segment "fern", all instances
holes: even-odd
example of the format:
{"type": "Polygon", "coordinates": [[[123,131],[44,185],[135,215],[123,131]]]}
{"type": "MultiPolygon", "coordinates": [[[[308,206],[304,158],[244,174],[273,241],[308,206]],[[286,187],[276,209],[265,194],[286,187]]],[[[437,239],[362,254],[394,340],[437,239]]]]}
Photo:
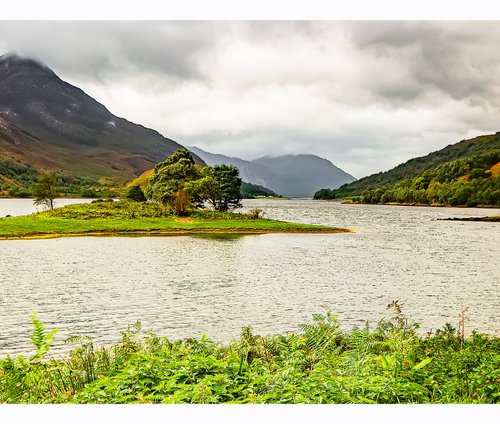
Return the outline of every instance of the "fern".
{"type": "Polygon", "coordinates": [[[341,338],[342,334],[337,321],[337,315],[333,315],[331,311],[327,311],[326,315],[320,314],[313,314],[313,324],[304,324],[300,325],[301,330],[303,331],[307,341],[306,342],[307,348],[311,351],[319,353],[328,349],[336,347],[341,338]]]}
{"type": "Polygon", "coordinates": [[[356,326],[354,326],[348,341],[348,347],[352,353],[360,356],[364,356],[370,353],[371,349],[373,348],[374,342],[372,334],[371,335],[368,323],[366,322],[364,327],[361,329],[356,326]]]}
{"type": "Polygon", "coordinates": [[[354,325],[352,332],[347,340],[347,345],[348,349],[345,353],[345,362],[346,368],[352,376],[359,374],[364,375],[369,374],[371,368],[370,363],[370,359],[374,344],[373,336],[370,332],[368,322],[366,322],[365,326],[361,329],[354,325]]]}
{"type": "Polygon", "coordinates": [[[36,354],[32,359],[39,360],[49,351],[54,339],[55,334],[61,331],[56,329],[49,331],[48,333],[43,324],[37,317],[38,312],[33,312],[30,319],[33,324],[34,328],[31,336],[31,340],[36,348],[36,354]]]}

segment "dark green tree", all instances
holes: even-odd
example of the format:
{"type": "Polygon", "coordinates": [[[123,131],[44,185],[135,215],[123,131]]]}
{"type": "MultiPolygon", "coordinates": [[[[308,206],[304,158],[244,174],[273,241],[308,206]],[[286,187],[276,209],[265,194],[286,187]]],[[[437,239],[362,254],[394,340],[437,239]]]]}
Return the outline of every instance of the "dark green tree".
{"type": "Polygon", "coordinates": [[[139,185],[135,185],[131,187],[130,188],[125,195],[125,198],[133,200],[137,202],[144,202],[147,200],[144,193],[139,185]]]}
{"type": "MultiPolygon", "coordinates": [[[[145,195],[147,199],[172,207],[175,211],[175,207],[178,203],[178,192],[185,189],[185,185],[190,182],[199,178],[199,172],[191,153],[186,149],[179,149],[163,162],[161,162],[156,165],[153,177],[149,180],[145,190],[145,195]]],[[[176,211],[185,213],[186,205],[186,200],[183,193],[182,211],[176,211]]]]}
{"type": "Polygon", "coordinates": [[[222,164],[211,167],[206,167],[201,170],[201,178],[193,182],[186,187],[190,191],[193,198],[200,199],[209,203],[213,209],[221,212],[225,212],[232,209],[241,207],[241,202],[242,198],[241,187],[242,180],[239,176],[238,168],[222,164]]]}
{"type": "Polygon", "coordinates": [[[37,180],[32,186],[32,193],[35,198],[33,203],[36,205],[44,205],[53,210],[54,208],[54,199],[58,196],[57,186],[57,182],[56,178],[54,174],[41,174],[37,179],[37,180]]]}
{"type": "Polygon", "coordinates": [[[469,180],[471,180],[479,178],[485,178],[489,177],[487,170],[479,168],[473,168],[469,174],[469,180]]]}

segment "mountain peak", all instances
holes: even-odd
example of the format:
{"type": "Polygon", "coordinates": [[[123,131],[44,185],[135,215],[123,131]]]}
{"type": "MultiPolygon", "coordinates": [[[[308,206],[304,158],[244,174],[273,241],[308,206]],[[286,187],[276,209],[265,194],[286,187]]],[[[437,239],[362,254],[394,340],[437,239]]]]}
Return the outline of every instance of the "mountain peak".
{"type": "Polygon", "coordinates": [[[30,164],[35,168],[64,170],[68,175],[117,177],[123,179],[129,179],[153,167],[155,163],[163,160],[182,146],[155,131],[133,123],[114,115],[103,105],[78,88],[62,80],[49,68],[43,63],[35,59],[23,57],[14,52],[0,56],[0,115],[2,119],[0,129],[0,159],[6,151],[9,156],[30,164]]]}
{"type": "Polygon", "coordinates": [[[55,75],[53,71],[49,67],[43,63],[37,60],[30,58],[23,57],[15,52],[10,52],[0,56],[0,71],[7,72],[13,72],[17,73],[22,70],[33,72],[40,72],[47,73],[51,75],[55,75]]]}

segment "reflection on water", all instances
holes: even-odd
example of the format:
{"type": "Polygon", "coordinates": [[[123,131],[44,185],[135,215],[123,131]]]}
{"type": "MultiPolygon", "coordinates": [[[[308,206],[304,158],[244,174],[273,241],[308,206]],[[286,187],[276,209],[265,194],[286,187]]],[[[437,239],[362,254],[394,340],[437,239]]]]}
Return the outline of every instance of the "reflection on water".
{"type": "Polygon", "coordinates": [[[244,237],[252,236],[252,234],[245,235],[239,234],[224,234],[216,233],[212,234],[207,233],[203,234],[195,234],[190,237],[201,239],[220,241],[232,241],[239,240],[244,237]]]}
{"type": "Polygon", "coordinates": [[[257,207],[263,209],[269,218],[333,225],[356,229],[355,233],[327,234],[276,234],[241,236],[206,235],[170,237],[83,237],[37,240],[0,240],[0,319],[4,326],[0,338],[0,354],[29,352],[30,313],[37,310],[47,327],[61,329],[55,340],[55,353],[67,349],[62,340],[72,332],[92,336],[101,344],[119,340],[119,331],[138,320],[147,328],[171,338],[198,336],[204,333],[221,342],[239,336],[242,327],[251,324],[256,333],[265,334],[292,331],[301,323],[310,321],[312,313],[332,309],[347,329],[366,320],[374,323],[383,316],[386,305],[394,299],[402,299],[404,314],[422,323],[422,331],[457,322],[461,302],[470,308],[469,328],[498,335],[500,331],[500,287],[498,239],[500,223],[439,221],[441,217],[495,215],[499,210],[345,205],[335,202],[246,200],[243,211],[257,207]]]}

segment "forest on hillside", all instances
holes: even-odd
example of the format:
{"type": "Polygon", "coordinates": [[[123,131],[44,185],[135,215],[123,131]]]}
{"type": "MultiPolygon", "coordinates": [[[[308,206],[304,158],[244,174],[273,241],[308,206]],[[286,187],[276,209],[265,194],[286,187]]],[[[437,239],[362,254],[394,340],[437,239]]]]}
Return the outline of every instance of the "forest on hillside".
{"type": "MultiPolygon", "coordinates": [[[[36,169],[30,165],[6,159],[0,159],[0,197],[29,197],[33,196],[32,187],[37,180],[41,173],[36,169]]],[[[57,185],[57,189],[61,196],[70,197],[113,197],[117,195],[116,191],[112,188],[118,183],[112,179],[90,177],[83,177],[68,175],[58,172],[53,172],[57,185]]]]}
{"type": "Polygon", "coordinates": [[[500,204],[500,132],[492,136],[484,136],[461,142],[423,157],[412,159],[387,172],[373,175],[362,179],[349,185],[345,185],[336,190],[322,189],[315,193],[314,199],[324,199],[345,198],[364,203],[405,203],[427,205],[438,205],[495,206],[500,204]]]}

